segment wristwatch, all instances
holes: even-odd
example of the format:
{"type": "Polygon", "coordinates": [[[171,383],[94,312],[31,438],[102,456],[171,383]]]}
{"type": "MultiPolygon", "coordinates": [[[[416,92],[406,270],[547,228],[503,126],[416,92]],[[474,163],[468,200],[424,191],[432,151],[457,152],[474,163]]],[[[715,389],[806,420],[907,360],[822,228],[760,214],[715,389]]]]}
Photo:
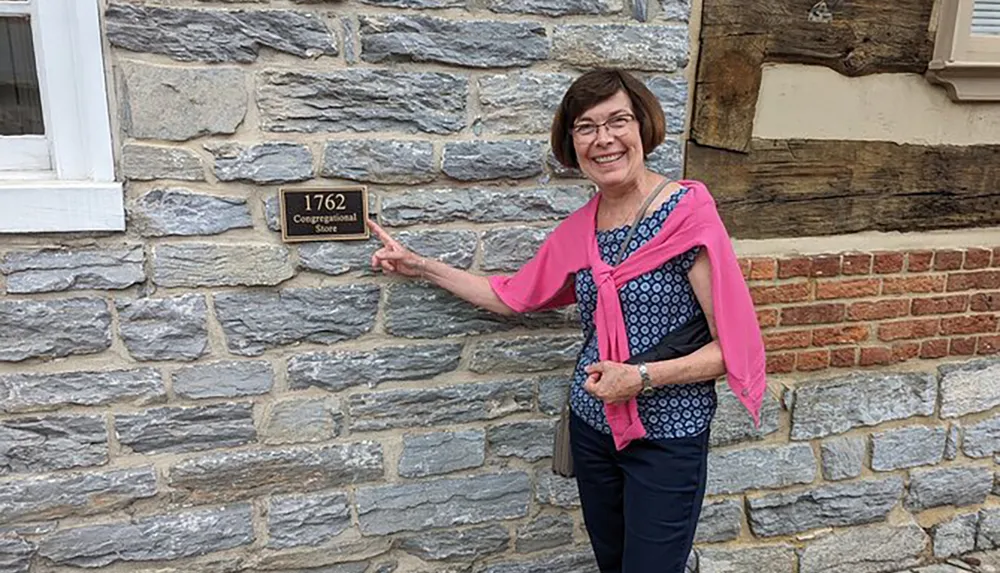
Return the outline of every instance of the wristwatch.
{"type": "Polygon", "coordinates": [[[647,365],[643,362],[639,362],[637,365],[642,383],[642,388],[641,393],[648,395],[652,393],[654,389],[651,378],[648,372],[647,365]]]}

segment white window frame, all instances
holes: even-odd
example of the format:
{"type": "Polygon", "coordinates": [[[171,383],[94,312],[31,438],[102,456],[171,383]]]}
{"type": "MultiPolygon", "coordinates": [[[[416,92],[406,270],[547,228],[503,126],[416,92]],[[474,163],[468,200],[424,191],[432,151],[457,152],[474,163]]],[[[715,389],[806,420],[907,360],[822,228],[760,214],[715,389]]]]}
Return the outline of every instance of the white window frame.
{"type": "MultiPolygon", "coordinates": [[[[103,54],[99,0],[30,0],[27,4],[31,21],[45,127],[45,141],[50,162],[48,170],[39,170],[37,136],[3,137],[4,143],[18,139],[36,142],[22,148],[26,158],[24,171],[0,170],[0,233],[91,231],[123,231],[125,226],[122,184],[115,181],[113,149],[103,54]]],[[[0,0],[0,14],[25,13],[25,1],[0,0]]]]}

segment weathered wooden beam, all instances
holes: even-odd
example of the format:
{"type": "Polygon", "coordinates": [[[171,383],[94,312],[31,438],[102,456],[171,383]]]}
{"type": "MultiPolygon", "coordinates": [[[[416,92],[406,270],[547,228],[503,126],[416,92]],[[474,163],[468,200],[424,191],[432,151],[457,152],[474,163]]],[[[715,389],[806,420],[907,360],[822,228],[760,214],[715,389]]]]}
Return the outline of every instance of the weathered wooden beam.
{"type": "Polygon", "coordinates": [[[822,0],[812,3],[795,0],[763,0],[752,2],[732,0],[705,0],[703,5],[700,56],[697,73],[692,138],[701,145],[746,152],[751,138],[762,64],[769,62],[823,65],[850,76],[880,73],[924,73],[933,49],[933,37],[929,30],[933,0],[822,0]]]}
{"type": "Polygon", "coordinates": [[[869,230],[890,231],[913,231],[1000,225],[1000,145],[956,146],[925,146],[863,141],[797,140],[752,140],[747,154],[688,143],[686,177],[704,181],[717,201],[723,220],[733,237],[749,239],[839,234],[869,230]]]}

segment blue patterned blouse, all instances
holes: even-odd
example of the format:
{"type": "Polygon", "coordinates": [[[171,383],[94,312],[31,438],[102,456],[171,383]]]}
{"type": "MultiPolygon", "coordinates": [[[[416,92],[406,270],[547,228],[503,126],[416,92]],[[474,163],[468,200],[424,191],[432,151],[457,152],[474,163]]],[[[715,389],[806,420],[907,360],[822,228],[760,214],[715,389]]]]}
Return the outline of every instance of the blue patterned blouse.
{"type": "MultiPolygon", "coordinates": [[[[631,355],[647,351],[666,335],[703,313],[687,277],[698,251],[697,247],[668,261],[657,269],[637,277],[621,286],[619,291],[631,355]]],[[[639,414],[649,439],[658,439],[696,436],[708,427],[716,409],[715,384],[711,382],[669,385],[656,388],[651,395],[640,394],[637,398],[639,414]]],[[[582,389],[586,378],[585,367],[600,360],[593,316],[596,308],[596,288],[591,271],[587,269],[576,274],[575,288],[586,344],[579,355],[571,388],[570,403],[572,411],[592,427],[606,434],[611,433],[605,414],[603,403],[582,389]]],[[[623,256],[624,261],[659,231],[667,217],[687,191],[683,188],[650,215],[641,220],[623,256]]],[[[611,264],[627,234],[629,225],[596,233],[603,261],[611,264]]]]}

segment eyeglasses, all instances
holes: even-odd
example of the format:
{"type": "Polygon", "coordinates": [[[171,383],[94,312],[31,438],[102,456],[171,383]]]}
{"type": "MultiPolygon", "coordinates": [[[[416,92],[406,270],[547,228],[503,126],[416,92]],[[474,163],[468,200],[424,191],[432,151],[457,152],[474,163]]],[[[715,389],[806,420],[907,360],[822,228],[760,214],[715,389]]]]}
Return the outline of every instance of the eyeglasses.
{"type": "Polygon", "coordinates": [[[627,127],[630,122],[636,119],[634,115],[630,114],[622,114],[613,117],[601,123],[585,122],[578,123],[571,128],[574,136],[585,138],[595,135],[601,126],[605,126],[610,133],[620,133],[627,127]]]}

